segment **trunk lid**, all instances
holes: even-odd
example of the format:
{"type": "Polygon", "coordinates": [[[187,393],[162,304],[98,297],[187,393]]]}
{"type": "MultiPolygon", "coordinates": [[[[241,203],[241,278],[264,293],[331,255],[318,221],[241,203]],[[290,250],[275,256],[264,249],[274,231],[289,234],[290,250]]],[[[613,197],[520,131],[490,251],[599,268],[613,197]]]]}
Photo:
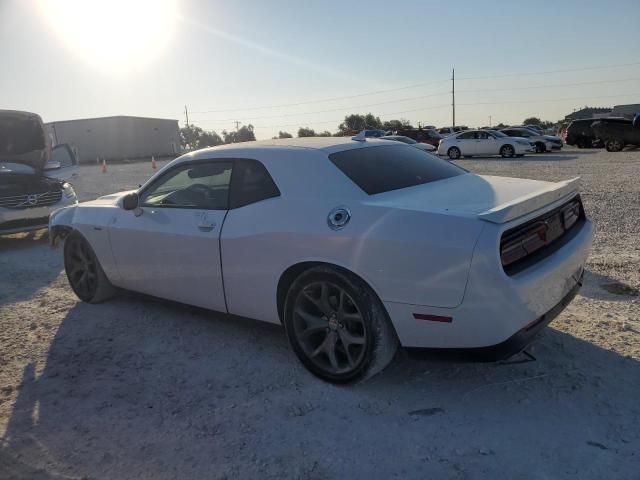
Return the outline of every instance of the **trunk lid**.
{"type": "Polygon", "coordinates": [[[439,181],[384,193],[373,196],[367,203],[374,205],[424,211],[475,218],[494,223],[504,223],[523,216],[554,202],[577,191],[579,178],[561,182],[550,182],[506,177],[466,174],[439,181]]]}
{"type": "Polygon", "coordinates": [[[44,129],[44,125],[40,116],[34,113],[9,110],[0,110],[0,165],[12,163],[23,164],[30,166],[39,172],[43,170],[46,163],[50,157],[50,143],[44,129]]]}

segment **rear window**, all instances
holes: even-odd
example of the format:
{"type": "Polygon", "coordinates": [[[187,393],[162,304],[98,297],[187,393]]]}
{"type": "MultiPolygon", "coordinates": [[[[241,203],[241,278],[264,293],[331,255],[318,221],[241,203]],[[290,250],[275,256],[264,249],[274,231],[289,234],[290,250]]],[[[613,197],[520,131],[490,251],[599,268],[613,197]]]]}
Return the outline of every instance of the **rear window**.
{"type": "Polygon", "coordinates": [[[413,147],[399,145],[397,146],[382,146],[358,148],[334,153],[328,156],[332,162],[359,187],[368,194],[372,195],[436,181],[464,174],[465,170],[435,156],[413,147]]]}

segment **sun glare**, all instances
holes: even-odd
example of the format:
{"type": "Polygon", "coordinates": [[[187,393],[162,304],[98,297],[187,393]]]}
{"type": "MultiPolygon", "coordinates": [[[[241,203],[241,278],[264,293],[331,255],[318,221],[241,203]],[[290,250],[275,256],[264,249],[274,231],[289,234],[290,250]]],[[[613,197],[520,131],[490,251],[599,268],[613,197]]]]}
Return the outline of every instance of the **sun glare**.
{"type": "Polygon", "coordinates": [[[123,73],[142,67],[158,57],[172,37],[177,10],[176,0],[41,0],[41,11],[56,34],[71,50],[86,62],[102,70],[116,74],[123,73]]]}

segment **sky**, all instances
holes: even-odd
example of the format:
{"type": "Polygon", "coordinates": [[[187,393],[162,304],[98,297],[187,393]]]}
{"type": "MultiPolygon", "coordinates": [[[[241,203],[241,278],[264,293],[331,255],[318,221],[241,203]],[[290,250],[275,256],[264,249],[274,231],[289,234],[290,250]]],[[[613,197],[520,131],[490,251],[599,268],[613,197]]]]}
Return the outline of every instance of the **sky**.
{"type": "Polygon", "coordinates": [[[335,132],[346,113],[372,113],[384,119],[405,118],[414,124],[451,126],[451,69],[456,68],[456,125],[518,124],[531,115],[555,122],[579,107],[640,103],[640,0],[488,1],[335,1],[245,0],[241,2],[210,0],[0,0],[0,108],[38,112],[45,122],[112,115],[136,115],[178,119],[183,126],[187,105],[190,123],[217,132],[252,123],[258,139],[270,138],[282,130],[295,134],[300,126],[335,132]]]}

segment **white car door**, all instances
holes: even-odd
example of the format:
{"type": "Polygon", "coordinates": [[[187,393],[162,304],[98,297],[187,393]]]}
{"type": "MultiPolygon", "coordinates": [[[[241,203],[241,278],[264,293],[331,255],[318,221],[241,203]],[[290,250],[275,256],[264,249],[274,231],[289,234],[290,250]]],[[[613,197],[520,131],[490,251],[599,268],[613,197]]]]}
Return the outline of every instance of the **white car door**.
{"type": "Polygon", "coordinates": [[[118,286],[160,297],[218,311],[227,311],[224,293],[220,256],[220,233],[228,208],[229,190],[233,160],[208,160],[190,162],[177,165],[143,188],[139,194],[139,207],[134,210],[118,209],[109,227],[110,242],[120,278],[118,286]]]}
{"type": "Polygon", "coordinates": [[[495,155],[499,153],[497,144],[495,138],[489,133],[485,131],[477,131],[476,134],[476,155],[495,155]]]}
{"type": "Polygon", "coordinates": [[[53,177],[73,184],[79,176],[80,169],[77,157],[69,144],[58,144],[52,150],[51,159],[45,166],[45,172],[46,176],[53,177]]]}
{"type": "Polygon", "coordinates": [[[475,132],[471,131],[458,134],[453,138],[452,137],[451,145],[459,148],[463,156],[476,155],[477,146],[476,145],[475,132]]]}

